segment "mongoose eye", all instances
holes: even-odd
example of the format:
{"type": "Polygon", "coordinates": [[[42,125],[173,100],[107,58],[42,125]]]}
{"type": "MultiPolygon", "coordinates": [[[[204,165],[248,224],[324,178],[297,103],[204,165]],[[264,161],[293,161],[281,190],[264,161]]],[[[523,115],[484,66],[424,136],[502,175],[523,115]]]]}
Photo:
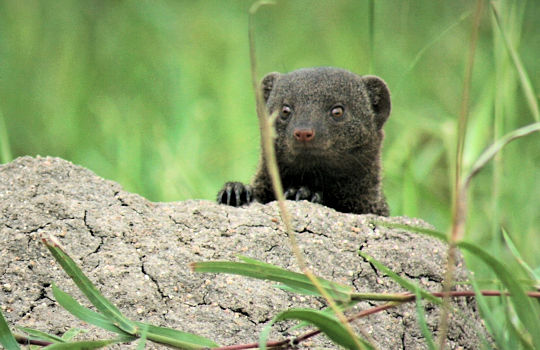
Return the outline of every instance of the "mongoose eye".
{"type": "Polygon", "coordinates": [[[283,105],[281,111],[281,117],[283,118],[287,118],[292,112],[292,111],[291,107],[287,105],[283,105]]]}
{"type": "Polygon", "coordinates": [[[332,108],[331,113],[332,116],[338,118],[343,116],[344,112],[344,108],[341,106],[336,106],[332,108]]]}

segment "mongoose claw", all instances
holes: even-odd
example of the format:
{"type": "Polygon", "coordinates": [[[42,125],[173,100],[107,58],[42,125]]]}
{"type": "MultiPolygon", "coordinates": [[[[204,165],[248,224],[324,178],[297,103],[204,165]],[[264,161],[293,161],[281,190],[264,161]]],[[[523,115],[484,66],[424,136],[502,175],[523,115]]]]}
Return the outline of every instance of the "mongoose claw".
{"type": "Polygon", "coordinates": [[[314,192],[311,198],[311,202],[314,203],[321,204],[323,203],[322,198],[322,192],[314,192]]]}
{"type": "Polygon", "coordinates": [[[284,195],[285,199],[292,200],[296,200],[296,196],[297,190],[296,188],[288,188],[284,193],[284,195]]]}
{"type": "Polygon", "coordinates": [[[251,203],[253,199],[252,193],[252,189],[250,185],[245,185],[240,182],[227,182],[222,189],[218,192],[217,201],[220,204],[224,204],[237,207],[247,204],[251,203]]]}
{"type": "Polygon", "coordinates": [[[312,192],[308,187],[303,186],[299,188],[289,188],[285,191],[284,195],[286,199],[298,201],[303,200],[307,200],[314,203],[322,203],[322,192],[312,192]]]}
{"type": "Polygon", "coordinates": [[[311,191],[306,187],[300,187],[296,192],[295,199],[296,201],[303,200],[308,200],[311,196],[311,191]]]}

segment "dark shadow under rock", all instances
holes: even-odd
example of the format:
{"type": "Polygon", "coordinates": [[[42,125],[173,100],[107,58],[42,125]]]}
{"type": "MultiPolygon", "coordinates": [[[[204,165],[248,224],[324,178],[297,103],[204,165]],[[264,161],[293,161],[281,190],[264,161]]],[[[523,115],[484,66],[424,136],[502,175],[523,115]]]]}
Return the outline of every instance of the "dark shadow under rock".
{"type": "MultiPolygon", "coordinates": [[[[102,179],[88,170],[57,158],[23,157],[0,167],[0,306],[10,325],[26,326],[60,335],[72,326],[90,329],[88,337],[111,337],[105,331],[83,324],[55,303],[50,286],[53,282],[86,305],[90,305],[40,242],[40,235],[54,234],[103,294],[130,318],[195,333],[225,345],[257,342],[260,330],[280,311],[293,307],[325,308],[321,298],[294,295],[273,287],[272,283],[232,275],[198,274],[190,271],[189,262],[213,260],[235,260],[239,254],[298,271],[275,203],[238,208],[222,206],[209,201],[198,200],[170,203],[153,203],[137,195],[126,192],[116,183],[102,179]]],[[[427,225],[419,220],[404,218],[382,218],[371,215],[343,214],[322,206],[304,202],[288,202],[299,244],[313,270],[322,277],[354,287],[361,292],[400,292],[404,290],[361,258],[356,251],[361,249],[403,276],[417,281],[421,286],[433,291],[440,291],[446,252],[445,246],[436,240],[408,232],[375,225],[375,220],[417,225],[427,225]]],[[[379,349],[423,349],[427,347],[417,324],[414,302],[355,321],[353,326],[371,339],[379,349]]],[[[452,304],[460,311],[452,313],[448,342],[451,348],[475,349],[479,347],[479,332],[483,332],[473,301],[461,297],[452,304]]],[[[275,325],[271,340],[277,340],[304,333],[306,328],[287,333],[288,323],[275,325]]],[[[436,332],[439,308],[426,304],[427,324],[436,332]]],[[[324,336],[319,335],[301,345],[333,347],[324,336]]],[[[376,306],[376,302],[361,302],[349,314],[376,306]]],[[[467,274],[460,264],[457,279],[464,280],[467,274]]]]}

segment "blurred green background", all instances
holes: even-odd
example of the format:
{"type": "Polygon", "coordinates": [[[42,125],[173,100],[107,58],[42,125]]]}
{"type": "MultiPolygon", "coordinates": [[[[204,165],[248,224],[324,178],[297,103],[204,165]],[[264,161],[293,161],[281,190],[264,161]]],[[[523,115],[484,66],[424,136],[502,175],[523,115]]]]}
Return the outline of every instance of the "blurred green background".
{"type": "MultiPolygon", "coordinates": [[[[163,1],[63,0],[48,1],[2,0],[0,4],[0,151],[2,163],[23,155],[47,155],[63,157],[154,201],[176,201],[191,198],[212,199],[226,180],[249,181],[257,166],[259,136],[250,79],[247,31],[247,12],[252,0],[163,1]]],[[[393,214],[420,217],[442,230],[449,228],[457,120],[459,115],[474,6],[473,1],[375,1],[373,37],[369,33],[370,14],[368,1],[278,1],[275,6],[261,8],[255,19],[259,75],[272,71],[286,72],[302,67],[328,65],[342,67],[358,73],[379,75],[388,83],[393,95],[393,112],[387,124],[383,156],[385,172],[384,186],[393,214]]],[[[476,178],[471,192],[467,236],[500,257],[508,253],[501,240],[501,226],[509,232],[529,264],[540,266],[540,136],[536,134],[514,142],[476,178]]],[[[516,72],[486,0],[479,35],[470,102],[471,118],[465,152],[466,168],[496,138],[516,128],[534,122],[516,72]]],[[[494,1],[500,11],[503,24],[512,46],[516,49],[535,89],[540,90],[540,1],[494,1]]]]}

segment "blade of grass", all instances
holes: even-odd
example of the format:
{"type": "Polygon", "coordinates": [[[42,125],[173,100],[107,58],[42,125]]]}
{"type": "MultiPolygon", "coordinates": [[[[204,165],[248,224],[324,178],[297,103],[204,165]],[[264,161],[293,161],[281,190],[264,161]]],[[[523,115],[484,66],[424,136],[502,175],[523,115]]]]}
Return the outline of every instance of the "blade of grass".
{"type": "MultiPolygon", "coordinates": [[[[514,102],[516,98],[512,84],[514,80],[509,77],[506,55],[502,47],[501,49],[500,36],[496,34],[496,30],[494,29],[497,25],[493,17],[491,22],[493,39],[494,72],[495,86],[497,87],[493,92],[493,103],[492,142],[494,142],[502,136],[504,128],[507,105],[514,102]]],[[[501,185],[503,166],[502,157],[500,155],[495,157],[491,177],[491,190],[490,197],[491,205],[490,236],[495,238],[498,234],[499,224],[502,220],[500,211],[501,205],[500,197],[501,193],[501,185]]],[[[501,250],[501,245],[500,240],[493,240],[494,249],[501,250]]]]}
{"type": "Polygon", "coordinates": [[[415,283],[411,282],[404,278],[400,276],[380,262],[375,259],[367,254],[359,250],[358,254],[369,262],[369,263],[374,265],[376,269],[380,271],[389,276],[389,277],[400,285],[408,290],[412,293],[414,293],[419,289],[423,297],[438,305],[442,303],[440,299],[434,296],[430,293],[419,288],[415,283]]]}
{"type": "Polygon", "coordinates": [[[56,343],[64,343],[67,341],[66,340],[62,338],[55,335],[53,335],[37,330],[25,327],[17,327],[17,329],[18,329],[29,335],[34,339],[42,340],[51,342],[56,343]]]}
{"type": "Polygon", "coordinates": [[[15,350],[20,349],[19,344],[18,344],[10,330],[8,325],[1,311],[0,312],[0,344],[5,347],[6,350],[15,350]]]}
{"type": "Polygon", "coordinates": [[[190,333],[185,332],[170,328],[155,326],[137,321],[137,326],[147,328],[147,333],[146,335],[147,339],[160,343],[178,347],[184,349],[196,349],[218,347],[219,345],[209,339],[190,333]]]}
{"type": "Polygon", "coordinates": [[[509,334],[508,339],[508,344],[507,349],[515,349],[520,348],[517,344],[521,344],[522,348],[528,350],[536,350],[539,348],[534,347],[531,341],[531,337],[519,330],[514,323],[514,314],[506,311],[505,315],[506,319],[505,328],[509,334]]]}
{"type": "Polygon", "coordinates": [[[436,36],[419,50],[411,62],[402,74],[394,93],[394,96],[401,91],[401,87],[406,80],[408,74],[413,71],[416,66],[427,50],[433,46],[439,41],[448,33],[471,15],[472,11],[470,10],[463,13],[459,18],[459,19],[444,29],[436,36]]]}
{"type": "Polygon", "coordinates": [[[59,288],[53,283],[52,286],[53,295],[56,301],[65,309],[73,315],[83,321],[109,331],[124,335],[129,335],[129,334],[117,326],[102,314],[95,312],[81,305],[71,296],[59,288]]]}
{"type": "Polygon", "coordinates": [[[72,339],[78,335],[79,334],[88,332],[86,331],[88,330],[77,328],[70,328],[67,332],[66,331],[62,337],[63,340],[68,341],[72,339]]]}
{"type": "MultiPolygon", "coordinates": [[[[261,262],[253,263],[218,261],[209,262],[198,262],[190,264],[190,267],[196,272],[229,273],[265,280],[269,280],[282,283],[291,288],[307,291],[321,295],[319,290],[306,275],[300,273],[294,272],[275,266],[261,262]]],[[[319,278],[317,278],[323,289],[337,300],[346,302],[350,300],[350,295],[352,292],[352,288],[319,278]]]]}
{"type": "MultiPolygon", "coordinates": [[[[459,117],[457,124],[457,145],[455,157],[455,174],[453,188],[451,227],[449,234],[449,246],[447,252],[447,257],[445,271],[442,284],[442,290],[446,293],[450,291],[453,285],[455,265],[456,245],[463,237],[465,228],[467,201],[466,192],[462,190],[464,151],[465,143],[469,121],[469,109],[470,91],[472,83],[472,76],[479,29],[483,11],[484,0],[477,0],[471,32],[471,36],[463,85],[463,89],[459,117]]],[[[449,298],[444,297],[438,326],[439,332],[438,344],[440,349],[445,349],[446,342],[449,323],[450,303],[449,298]]]]}
{"type": "Polygon", "coordinates": [[[286,320],[297,320],[307,322],[315,326],[326,335],[330,339],[337,344],[349,349],[360,349],[360,347],[356,344],[361,343],[364,348],[369,349],[374,349],[373,345],[363,339],[356,336],[356,339],[352,339],[350,333],[346,328],[336,317],[317,310],[297,308],[299,309],[290,309],[280,313],[264,328],[260,335],[259,342],[260,349],[266,349],[266,344],[271,327],[276,322],[286,320]]]}
{"type": "MultiPolygon", "coordinates": [[[[308,267],[297,243],[295,234],[292,228],[292,223],[291,216],[287,208],[277,162],[272,136],[271,118],[269,118],[263,98],[261,89],[258,87],[253,18],[259,7],[270,3],[261,0],[254,3],[249,9],[248,26],[251,80],[256,99],[256,110],[260,128],[261,138],[261,143],[263,154],[263,164],[268,170],[275,196],[278,202],[279,211],[287,233],[290,243],[290,247],[302,272],[308,277],[321,294],[327,301],[329,305],[334,311],[336,315],[350,334],[351,338],[356,339],[355,334],[344,315],[340,310],[332,296],[321,286],[315,276],[308,267]]],[[[357,345],[362,348],[362,344],[358,341],[357,345]]]]}
{"type": "Polygon", "coordinates": [[[94,306],[106,317],[121,329],[130,334],[134,334],[138,331],[134,323],[127,318],[110,302],[102,295],[72,259],[64,252],[59,243],[52,235],[48,239],[42,238],[42,241],[46,246],[56,260],[94,306]]]}
{"type": "MultiPolygon", "coordinates": [[[[339,304],[338,305],[341,311],[342,311],[346,310],[352,307],[361,301],[362,300],[353,300],[347,303],[339,304]]],[[[291,332],[296,329],[309,326],[309,323],[305,322],[300,322],[300,323],[288,329],[288,332],[291,332]]],[[[328,307],[325,308],[319,311],[331,316],[335,315],[332,309],[328,307]]]]}
{"type": "Polygon", "coordinates": [[[402,212],[411,217],[418,217],[418,201],[419,192],[417,186],[417,181],[415,178],[412,164],[406,164],[403,175],[402,194],[402,212]]]}
{"type": "MultiPolygon", "coordinates": [[[[298,285],[293,286],[290,284],[278,284],[273,287],[292,293],[316,296],[320,296],[321,294],[315,286],[312,286],[315,288],[309,289],[304,288],[298,285]]],[[[250,263],[261,266],[263,268],[267,267],[272,268],[277,268],[282,270],[287,271],[277,266],[261,261],[247,257],[248,256],[239,255],[238,258],[246,263],[250,263]]],[[[327,283],[335,292],[336,288],[341,288],[345,287],[346,289],[343,291],[347,294],[351,293],[353,289],[347,289],[345,286],[339,285],[332,286],[333,282],[325,280],[319,278],[319,282],[320,282],[326,285],[327,283]]],[[[309,279],[305,281],[313,285],[309,279]]],[[[293,277],[299,277],[297,275],[293,277]]]]}
{"type": "Polygon", "coordinates": [[[508,133],[499,139],[487,148],[480,156],[474,164],[471,170],[467,176],[464,182],[464,188],[466,189],[475,175],[479,173],[486,164],[502,149],[508,144],[512,141],[536,132],[540,131],[540,122],[536,122],[512,131],[508,133]]]}
{"type": "Polygon", "coordinates": [[[66,343],[59,343],[47,346],[47,350],[87,350],[101,348],[114,343],[121,343],[126,340],[120,339],[108,339],[106,340],[89,341],[85,341],[66,343]]]}
{"type": "Polygon", "coordinates": [[[537,274],[524,260],[519,252],[508,234],[504,228],[503,227],[502,231],[505,242],[515,259],[523,268],[526,273],[529,274],[530,278],[536,281],[540,281],[540,274],[537,274]]]}
{"type": "MultiPolygon", "coordinates": [[[[284,287],[289,287],[290,291],[297,292],[301,294],[317,295],[321,295],[321,294],[317,287],[309,277],[304,279],[305,274],[299,274],[268,263],[245,256],[239,255],[238,258],[246,263],[257,265],[263,268],[267,268],[275,273],[282,273],[286,276],[292,277],[293,279],[298,278],[310,283],[313,287],[312,289],[306,289],[300,286],[293,287],[289,284],[284,287]],[[293,273],[290,276],[289,273],[293,273]]],[[[352,288],[327,280],[314,276],[324,289],[325,288],[329,293],[341,293],[346,295],[346,300],[341,297],[337,297],[341,303],[351,301],[349,296],[352,292],[352,288]]],[[[283,286],[278,286],[276,287],[280,288],[283,286]]]]}
{"type": "Polygon", "coordinates": [[[425,313],[423,304],[422,299],[422,294],[420,288],[415,288],[416,302],[416,307],[417,319],[423,336],[429,349],[432,350],[436,350],[436,348],[431,332],[428,327],[425,317],[425,313]]]}
{"type": "Polygon", "coordinates": [[[315,291],[302,288],[297,286],[298,287],[292,287],[288,285],[278,284],[279,285],[274,285],[274,287],[291,293],[314,296],[320,296],[320,293],[315,291]]]}
{"type": "Polygon", "coordinates": [[[256,265],[263,267],[276,268],[282,269],[275,265],[259,260],[251,258],[247,256],[242,255],[238,255],[237,258],[245,263],[256,265]]]}
{"type": "Polygon", "coordinates": [[[508,298],[501,297],[500,300],[501,300],[502,308],[505,310],[504,315],[504,321],[503,328],[505,331],[504,335],[507,341],[507,348],[511,349],[522,348],[517,345],[519,341],[522,344],[524,349],[531,350],[535,350],[538,348],[533,348],[531,337],[525,332],[523,332],[523,327],[516,315],[509,302],[508,298]]]}
{"type": "MultiPolygon", "coordinates": [[[[186,348],[193,349],[204,347],[213,347],[217,346],[215,343],[205,338],[192,334],[168,328],[158,327],[143,323],[135,322],[139,329],[145,328],[147,331],[146,338],[150,340],[165,344],[186,348]]],[[[53,284],[53,294],[58,303],[75,316],[83,321],[88,323],[110,331],[115,332],[134,341],[136,337],[129,334],[115,325],[104,316],[84,307],[68,294],[61,290],[53,284]]]]}
{"type": "Polygon", "coordinates": [[[536,95],[529,77],[522,63],[519,55],[516,50],[512,45],[504,28],[498,11],[493,1],[490,1],[489,3],[504,42],[509,55],[518,73],[523,91],[524,91],[528,106],[536,122],[540,122],[540,112],[536,95]]]}
{"type": "Polygon", "coordinates": [[[267,167],[270,176],[275,197],[277,199],[281,217],[286,229],[292,251],[301,270],[304,271],[307,265],[296,241],[296,237],[292,229],[291,217],[285,203],[283,187],[282,185],[276,158],[272,134],[272,118],[268,114],[257,78],[257,63],[255,50],[254,29],[253,18],[255,14],[261,6],[269,5],[273,5],[274,2],[261,0],[256,2],[250,7],[248,19],[248,33],[249,39],[252,88],[255,94],[256,111],[259,122],[261,137],[261,145],[264,161],[263,165],[267,167]]]}
{"type": "Polygon", "coordinates": [[[469,45],[469,51],[467,59],[466,69],[464,79],[460,110],[458,122],[457,137],[458,137],[457,144],[455,177],[454,184],[454,210],[453,225],[452,236],[454,241],[458,241],[456,234],[458,233],[459,223],[455,216],[459,214],[458,206],[462,175],[464,146],[467,132],[469,113],[469,106],[470,92],[476,47],[479,26],[481,17],[483,10],[483,0],[477,0],[471,34],[471,39],[469,45]]]}
{"type": "MultiPolygon", "coordinates": [[[[511,295],[510,299],[515,309],[517,315],[531,337],[533,346],[540,348],[540,324],[537,322],[540,317],[536,308],[526,294],[518,281],[514,278],[512,273],[498,260],[478,246],[472,243],[464,241],[457,242],[458,247],[466,250],[480,259],[493,270],[503,284],[511,295]]],[[[442,240],[448,243],[448,237],[443,233],[433,230],[412,226],[397,224],[391,224],[387,227],[400,227],[408,230],[426,234],[442,240]]],[[[384,227],[389,223],[377,222],[384,227]]]]}
{"type": "Polygon", "coordinates": [[[479,308],[480,314],[485,322],[487,327],[494,339],[499,349],[507,349],[506,343],[503,336],[502,330],[496,321],[492,312],[488,305],[486,298],[482,294],[475,279],[471,277],[470,281],[476,296],[476,301],[479,308]]]}
{"type": "Polygon", "coordinates": [[[369,45],[369,66],[368,70],[369,74],[374,74],[374,67],[375,37],[375,0],[368,0],[368,23],[369,45]]]}
{"type": "Polygon", "coordinates": [[[518,317],[525,327],[528,333],[528,336],[524,335],[525,338],[531,337],[533,345],[533,347],[540,348],[540,326],[538,323],[539,316],[536,309],[529,298],[527,296],[518,281],[514,278],[512,273],[500,262],[479,247],[469,242],[460,242],[459,246],[462,248],[467,250],[484,261],[496,274],[511,295],[510,299],[513,305],[518,317]]]}
{"type": "Polygon", "coordinates": [[[12,160],[12,156],[7,129],[3,114],[0,108],[0,164],[7,163],[12,160]]]}
{"type": "Polygon", "coordinates": [[[141,328],[140,336],[137,346],[136,350],[144,350],[146,346],[147,335],[148,331],[148,327],[145,325],[141,325],[140,330],[141,328]]]}

